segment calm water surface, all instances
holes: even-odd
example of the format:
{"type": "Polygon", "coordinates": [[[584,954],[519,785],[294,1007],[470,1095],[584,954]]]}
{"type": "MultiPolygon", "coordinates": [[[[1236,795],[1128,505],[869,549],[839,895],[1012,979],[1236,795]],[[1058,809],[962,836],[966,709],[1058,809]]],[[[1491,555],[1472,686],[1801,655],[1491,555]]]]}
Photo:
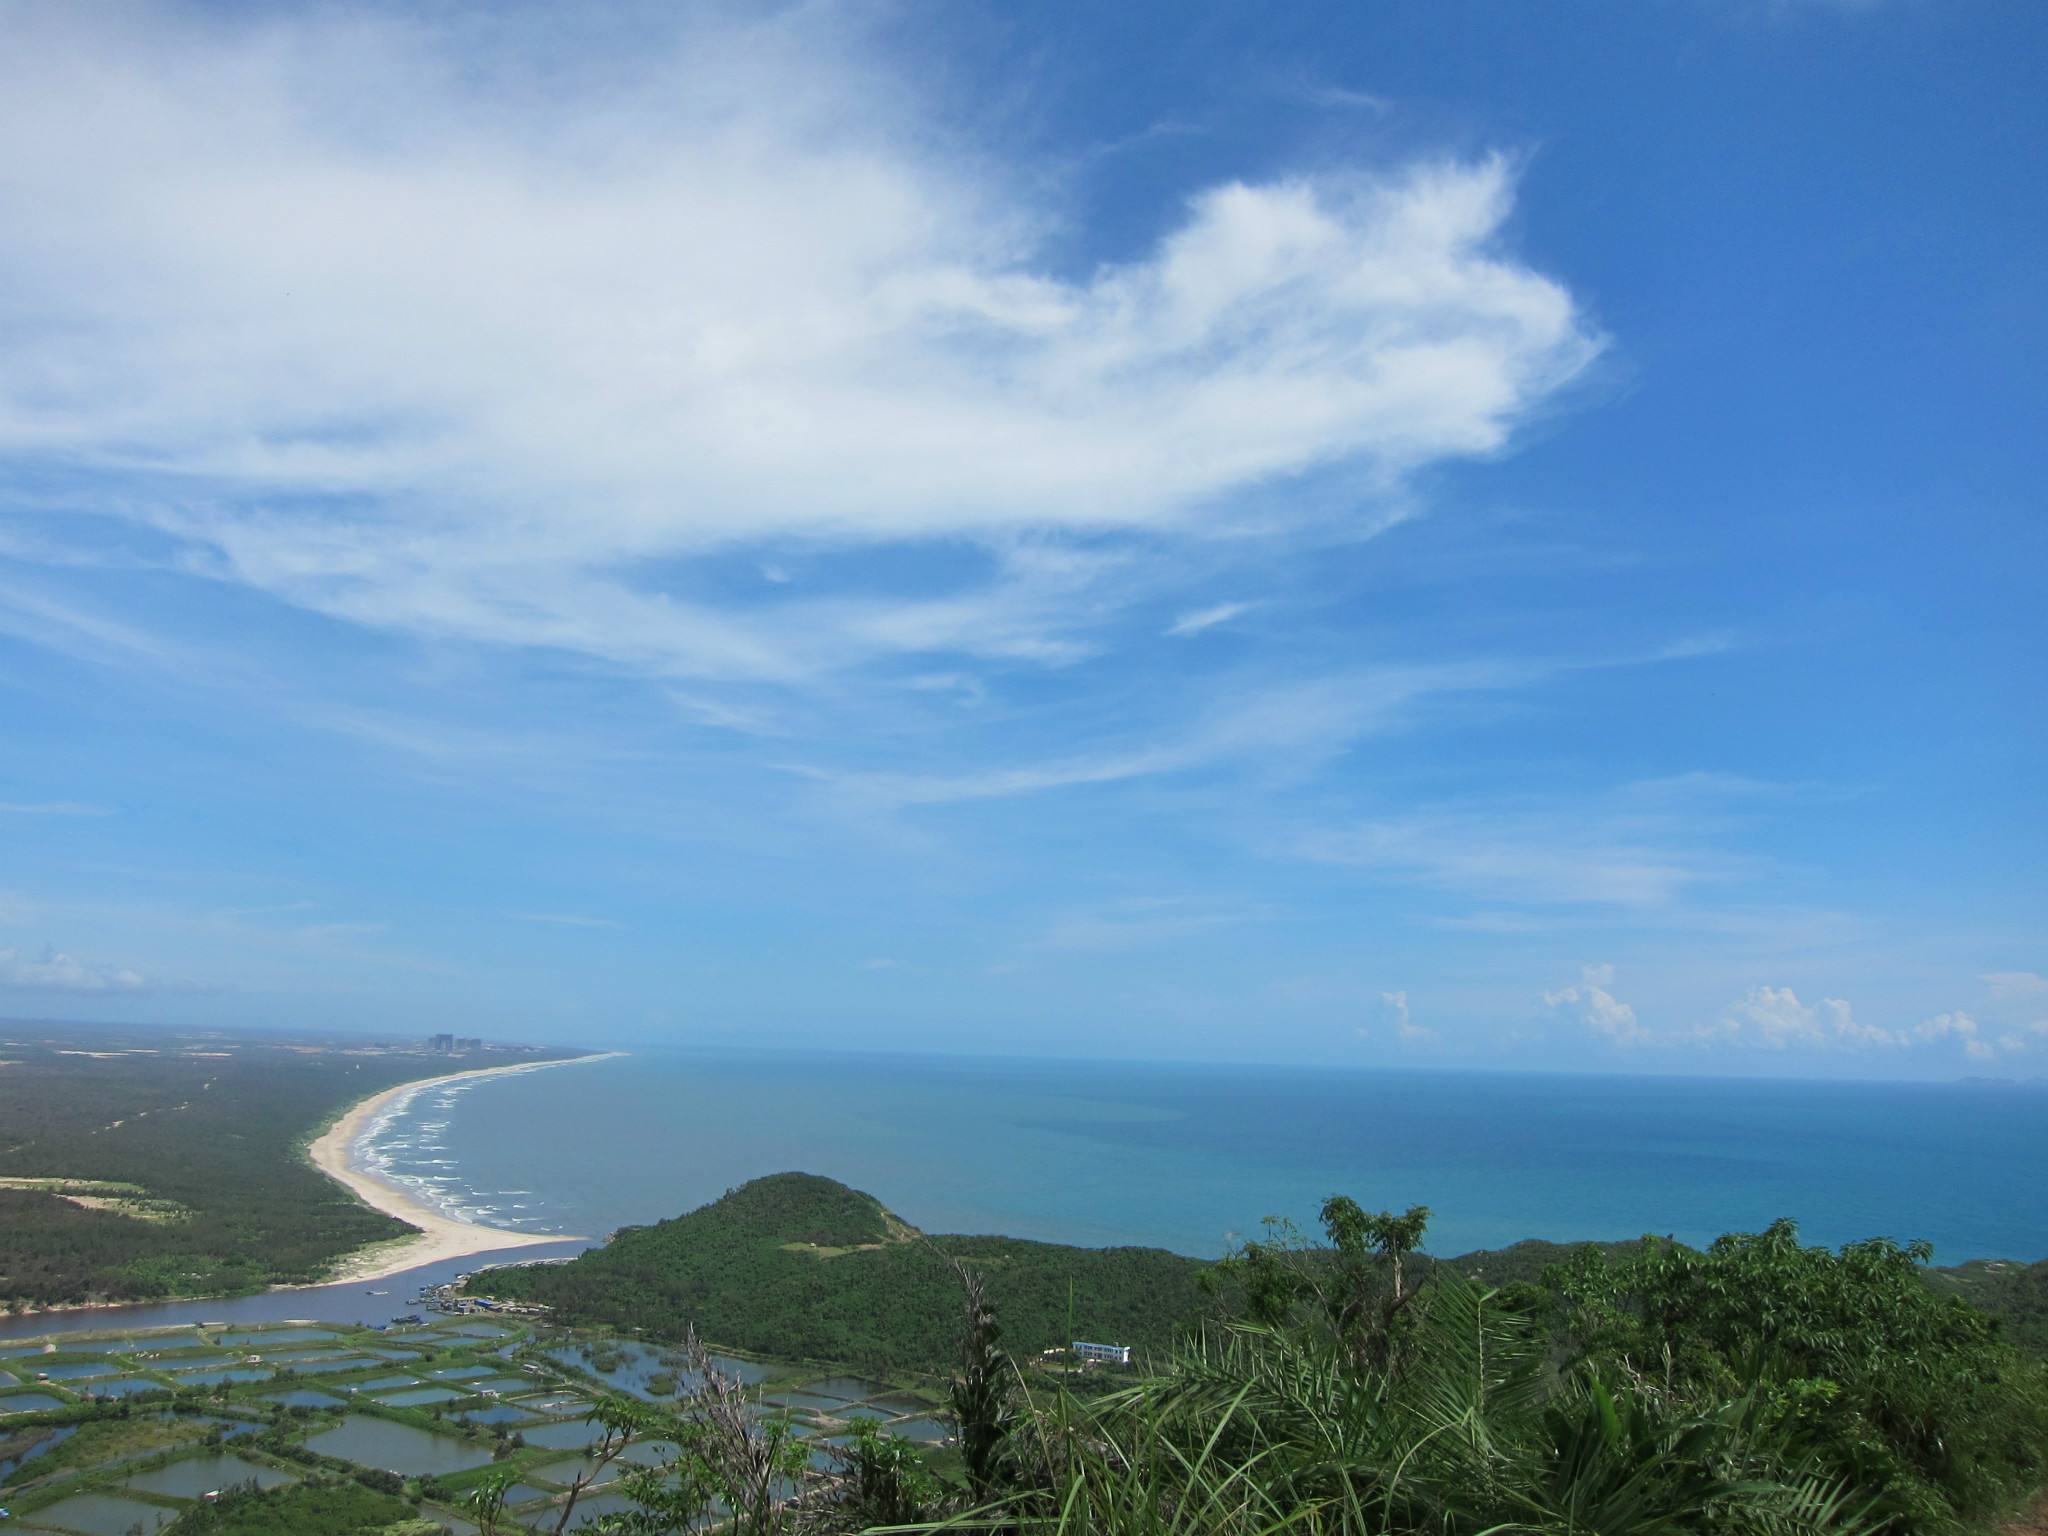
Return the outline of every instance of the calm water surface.
{"type": "Polygon", "coordinates": [[[1210,1258],[1274,1213],[1310,1226],[1324,1196],[1343,1190],[1370,1207],[1432,1206],[1431,1247],[1446,1254],[1528,1238],[1620,1239],[1657,1231],[1696,1242],[1792,1216],[1810,1240],[1832,1244],[1878,1235],[1932,1240],[1939,1260],[2048,1257],[2048,1089],[1983,1085],[1834,1083],[1004,1061],[965,1059],[640,1051],[621,1059],[427,1090],[379,1129],[370,1150],[385,1170],[452,1213],[523,1230],[594,1234],[677,1215],[754,1176],[793,1168],[827,1174],[864,1189],[926,1231],[990,1232],[1084,1244],[1150,1244],[1210,1258]]]}

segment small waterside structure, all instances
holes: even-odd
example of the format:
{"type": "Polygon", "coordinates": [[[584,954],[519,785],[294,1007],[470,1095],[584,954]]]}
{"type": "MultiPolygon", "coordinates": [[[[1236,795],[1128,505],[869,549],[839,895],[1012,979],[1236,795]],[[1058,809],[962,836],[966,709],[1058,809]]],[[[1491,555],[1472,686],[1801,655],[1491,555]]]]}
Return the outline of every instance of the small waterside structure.
{"type": "Polygon", "coordinates": [[[1124,1365],[1130,1365],[1133,1346],[1075,1341],[1070,1346],[1072,1355],[1079,1360],[1124,1365]]]}

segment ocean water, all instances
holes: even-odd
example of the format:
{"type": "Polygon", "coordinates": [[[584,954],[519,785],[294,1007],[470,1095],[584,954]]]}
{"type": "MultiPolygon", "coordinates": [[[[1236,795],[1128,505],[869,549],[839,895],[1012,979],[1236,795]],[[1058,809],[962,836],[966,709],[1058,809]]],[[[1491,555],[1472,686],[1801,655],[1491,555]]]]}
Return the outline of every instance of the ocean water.
{"type": "Polygon", "coordinates": [[[1841,1083],[1060,1062],[888,1056],[640,1051],[612,1060],[426,1088],[372,1129],[358,1148],[369,1163],[451,1214],[519,1230],[592,1236],[682,1213],[753,1177],[789,1169],[826,1174],[866,1190],[925,1231],[994,1233],[1091,1245],[1144,1244],[1212,1258],[1277,1215],[1310,1229],[1323,1198],[1344,1191],[1369,1208],[1431,1206],[1430,1250],[1446,1255],[1534,1236],[1566,1241],[1670,1234],[1695,1243],[1790,1216],[1809,1240],[1832,1245],[1879,1235],[1934,1242],[1937,1262],[2048,1256],[2048,1090],[2037,1086],[1841,1083]]]}

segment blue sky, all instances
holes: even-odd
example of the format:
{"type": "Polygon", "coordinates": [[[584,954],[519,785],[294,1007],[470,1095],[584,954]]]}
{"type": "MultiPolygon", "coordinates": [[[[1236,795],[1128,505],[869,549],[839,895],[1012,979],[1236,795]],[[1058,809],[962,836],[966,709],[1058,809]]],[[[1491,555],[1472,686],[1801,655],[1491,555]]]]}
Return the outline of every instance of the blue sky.
{"type": "Polygon", "coordinates": [[[1638,1071],[1952,1077],[2048,1073],[2042,721],[2048,108],[2038,87],[2048,9],[1962,0],[1692,0],[1541,6],[810,5],[783,9],[7,6],[0,72],[0,1014],[605,1040],[1638,1071]]]}

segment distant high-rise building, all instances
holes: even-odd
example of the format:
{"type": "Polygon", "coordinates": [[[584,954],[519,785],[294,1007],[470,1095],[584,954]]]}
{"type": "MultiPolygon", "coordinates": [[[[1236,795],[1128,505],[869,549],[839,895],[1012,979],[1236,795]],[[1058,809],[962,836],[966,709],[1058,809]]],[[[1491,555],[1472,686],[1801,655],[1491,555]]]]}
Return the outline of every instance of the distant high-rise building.
{"type": "Polygon", "coordinates": [[[429,1047],[432,1052],[439,1054],[449,1054],[455,1049],[455,1037],[451,1034],[444,1033],[432,1036],[429,1042],[429,1047]]]}

